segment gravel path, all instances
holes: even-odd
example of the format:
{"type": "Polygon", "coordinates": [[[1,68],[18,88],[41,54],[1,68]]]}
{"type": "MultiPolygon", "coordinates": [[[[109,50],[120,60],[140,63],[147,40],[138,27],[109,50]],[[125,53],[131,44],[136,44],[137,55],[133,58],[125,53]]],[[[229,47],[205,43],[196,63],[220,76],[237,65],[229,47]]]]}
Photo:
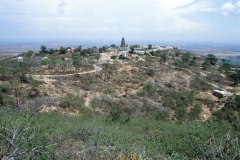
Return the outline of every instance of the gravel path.
{"type": "Polygon", "coordinates": [[[95,64],[93,65],[94,69],[95,70],[81,72],[77,73],[70,74],[58,75],[32,75],[32,77],[36,79],[41,78],[41,79],[46,78],[57,78],[64,77],[73,76],[77,76],[81,75],[94,73],[98,72],[102,70],[103,69],[95,64]]]}

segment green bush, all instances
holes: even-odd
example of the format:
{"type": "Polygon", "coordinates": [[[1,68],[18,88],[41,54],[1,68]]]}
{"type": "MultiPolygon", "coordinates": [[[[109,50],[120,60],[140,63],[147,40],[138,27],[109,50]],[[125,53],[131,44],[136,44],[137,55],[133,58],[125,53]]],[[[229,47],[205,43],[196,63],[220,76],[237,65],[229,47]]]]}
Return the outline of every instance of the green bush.
{"type": "Polygon", "coordinates": [[[223,63],[219,68],[220,71],[230,71],[231,69],[231,67],[229,63],[223,63]]]}
{"type": "Polygon", "coordinates": [[[191,88],[196,90],[199,91],[205,91],[213,89],[212,88],[212,86],[206,82],[206,81],[202,79],[198,76],[195,76],[193,80],[191,81],[190,86],[191,88]]]}
{"type": "Polygon", "coordinates": [[[107,94],[111,94],[115,92],[115,91],[111,86],[107,86],[103,89],[103,93],[107,94]]]}
{"type": "Polygon", "coordinates": [[[84,100],[82,99],[81,99],[74,97],[70,98],[72,97],[65,96],[67,97],[62,98],[59,105],[60,107],[65,109],[66,108],[78,110],[81,114],[87,113],[91,113],[91,109],[86,107],[85,104],[84,100]]]}
{"type": "Polygon", "coordinates": [[[119,106],[116,106],[110,110],[106,120],[109,121],[113,122],[120,121],[121,120],[122,112],[119,106]]]}
{"type": "Polygon", "coordinates": [[[240,122],[239,124],[240,118],[240,96],[238,95],[233,96],[235,97],[229,97],[227,100],[227,101],[222,109],[215,112],[212,114],[215,115],[220,120],[226,120],[238,131],[240,131],[240,122]]]}
{"type": "Polygon", "coordinates": [[[14,98],[8,95],[7,94],[0,91],[0,106],[10,106],[14,104],[14,98]]]}
{"type": "Polygon", "coordinates": [[[109,58],[114,59],[118,58],[116,57],[118,56],[112,56],[109,58]]]}
{"type": "Polygon", "coordinates": [[[209,62],[203,62],[202,65],[203,69],[206,70],[210,68],[211,66],[209,62]]]}
{"type": "Polygon", "coordinates": [[[150,97],[154,96],[156,92],[156,88],[153,86],[152,82],[147,82],[144,86],[142,90],[138,92],[138,95],[142,96],[146,96],[150,97]]]}
{"type": "Polygon", "coordinates": [[[183,62],[187,63],[191,57],[191,53],[187,52],[188,53],[184,53],[183,52],[182,57],[183,62]]]}
{"type": "MultiPolygon", "coordinates": [[[[138,118],[132,120],[127,123],[108,123],[105,117],[95,117],[91,119],[85,119],[81,116],[73,116],[56,112],[46,113],[42,113],[24,112],[18,109],[0,108],[0,122],[0,143],[1,157],[8,159],[30,159],[33,157],[36,159],[113,159],[130,157],[135,157],[135,159],[235,159],[240,159],[239,146],[239,141],[238,134],[232,130],[231,126],[222,121],[218,122],[213,119],[204,122],[196,121],[188,123],[180,124],[162,122],[158,120],[138,118]]],[[[118,121],[122,114],[112,112],[112,117],[118,121]]]]}
{"type": "Polygon", "coordinates": [[[168,89],[166,90],[162,90],[161,94],[163,97],[163,105],[164,107],[168,107],[175,111],[175,115],[177,119],[185,120],[183,119],[185,119],[188,112],[187,108],[188,108],[189,104],[190,106],[194,101],[194,92],[190,90],[183,90],[180,92],[177,91],[173,89],[168,89]]]}
{"type": "Polygon", "coordinates": [[[166,121],[168,117],[169,113],[167,111],[163,110],[157,110],[159,111],[155,111],[153,117],[154,115],[154,119],[157,120],[166,121]]]}
{"type": "Polygon", "coordinates": [[[11,91],[11,86],[10,86],[6,84],[0,84],[0,92],[5,93],[10,93],[11,91]]]}
{"type": "Polygon", "coordinates": [[[188,106],[182,105],[178,105],[175,110],[175,114],[174,114],[177,119],[180,120],[185,120],[188,112],[187,107],[188,106]]]}
{"type": "Polygon", "coordinates": [[[182,61],[176,60],[178,61],[176,61],[173,63],[176,67],[181,68],[189,68],[189,66],[187,65],[188,64],[182,61]]]}
{"type": "Polygon", "coordinates": [[[224,81],[224,77],[222,76],[218,73],[208,73],[206,77],[206,79],[207,81],[219,83],[224,81]]]}
{"type": "Polygon", "coordinates": [[[148,70],[147,68],[147,75],[150,76],[154,76],[155,72],[154,69],[149,68],[148,70]]]}
{"type": "Polygon", "coordinates": [[[197,118],[198,116],[202,111],[202,105],[200,103],[196,103],[198,104],[195,104],[193,108],[191,108],[189,113],[188,114],[188,118],[191,120],[193,120],[197,118]]]}

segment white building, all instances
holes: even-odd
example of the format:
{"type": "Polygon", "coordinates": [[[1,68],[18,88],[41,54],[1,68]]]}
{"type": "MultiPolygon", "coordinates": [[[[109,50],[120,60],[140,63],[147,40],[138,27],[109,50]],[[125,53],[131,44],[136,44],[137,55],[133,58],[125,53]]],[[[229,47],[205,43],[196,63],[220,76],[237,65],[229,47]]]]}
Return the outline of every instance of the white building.
{"type": "Polygon", "coordinates": [[[23,62],[23,57],[20,56],[17,58],[17,62],[23,62]]]}

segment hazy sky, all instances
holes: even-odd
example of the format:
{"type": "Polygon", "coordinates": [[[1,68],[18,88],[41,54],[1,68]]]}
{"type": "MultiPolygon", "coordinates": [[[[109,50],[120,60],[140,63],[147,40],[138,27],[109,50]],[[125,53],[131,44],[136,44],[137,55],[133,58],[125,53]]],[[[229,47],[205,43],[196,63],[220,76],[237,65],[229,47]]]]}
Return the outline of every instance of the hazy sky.
{"type": "Polygon", "coordinates": [[[120,39],[124,36],[127,40],[145,40],[168,41],[219,41],[240,42],[240,0],[149,0],[0,0],[0,38],[2,41],[8,39],[85,39],[108,40],[113,40],[120,39]]]}

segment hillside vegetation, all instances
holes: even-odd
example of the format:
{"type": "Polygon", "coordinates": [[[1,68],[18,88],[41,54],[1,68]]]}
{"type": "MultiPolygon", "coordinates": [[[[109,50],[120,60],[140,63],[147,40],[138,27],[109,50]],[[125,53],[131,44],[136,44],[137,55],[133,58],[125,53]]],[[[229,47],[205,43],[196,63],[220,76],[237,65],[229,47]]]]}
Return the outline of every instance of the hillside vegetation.
{"type": "Polygon", "coordinates": [[[43,47],[39,54],[33,54],[29,51],[23,54],[23,62],[17,62],[16,57],[2,57],[0,65],[0,111],[1,115],[0,122],[0,158],[31,159],[116,159],[120,160],[129,159],[240,159],[239,133],[240,101],[238,82],[240,74],[235,65],[235,70],[231,70],[232,66],[225,60],[218,62],[216,57],[210,54],[205,57],[200,55],[175,48],[155,51],[147,49],[143,56],[136,55],[133,48],[129,56],[122,59],[116,59],[117,55],[112,52],[107,52],[106,47],[100,49],[94,47],[83,50],[80,46],[73,51],[67,53],[62,46],[59,51],[48,51],[43,47]],[[223,91],[232,96],[213,95],[213,90],[223,91]]]}

